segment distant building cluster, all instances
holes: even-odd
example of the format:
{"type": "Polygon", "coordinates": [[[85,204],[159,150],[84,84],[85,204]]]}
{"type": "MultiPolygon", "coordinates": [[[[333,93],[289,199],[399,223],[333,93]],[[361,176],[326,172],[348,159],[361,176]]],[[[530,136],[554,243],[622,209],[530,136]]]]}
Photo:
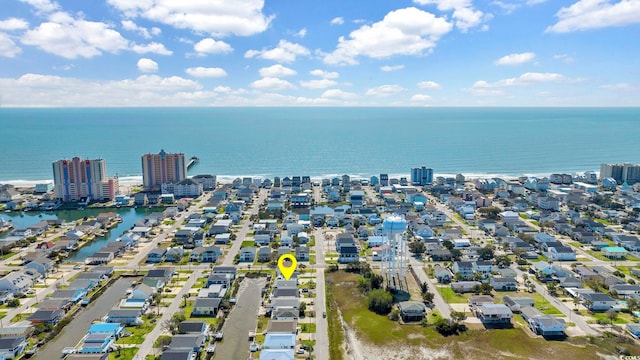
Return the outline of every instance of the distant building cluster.
{"type": "Polygon", "coordinates": [[[106,163],[104,159],[84,160],[75,156],[72,160],[65,159],[53,162],[53,170],[55,189],[55,198],[61,201],[66,202],[87,200],[88,201],[95,200],[99,201],[112,199],[118,194],[119,190],[118,182],[117,178],[107,178],[106,167],[106,163]]]}
{"type": "Polygon", "coordinates": [[[600,169],[600,180],[611,179],[615,180],[616,184],[621,184],[626,183],[630,185],[640,182],[640,164],[632,164],[628,163],[622,164],[610,164],[602,163],[600,169]]]}

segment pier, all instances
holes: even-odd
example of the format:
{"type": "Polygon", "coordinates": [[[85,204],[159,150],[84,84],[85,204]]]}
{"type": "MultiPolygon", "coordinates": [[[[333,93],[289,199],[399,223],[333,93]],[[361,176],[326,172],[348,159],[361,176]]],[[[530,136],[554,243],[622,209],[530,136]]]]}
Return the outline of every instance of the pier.
{"type": "Polygon", "coordinates": [[[197,164],[199,162],[199,158],[195,156],[191,157],[187,165],[187,169],[189,169],[193,166],[197,164]]]}

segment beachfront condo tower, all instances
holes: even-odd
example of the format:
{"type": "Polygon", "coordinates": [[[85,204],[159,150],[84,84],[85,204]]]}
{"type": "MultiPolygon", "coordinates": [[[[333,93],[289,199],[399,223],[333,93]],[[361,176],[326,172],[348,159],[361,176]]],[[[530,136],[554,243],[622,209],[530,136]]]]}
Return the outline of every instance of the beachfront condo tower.
{"type": "Polygon", "coordinates": [[[162,150],[157,154],[146,154],[142,156],[143,187],[145,191],[159,191],[162,184],[169,183],[177,183],[185,179],[187,175],[187,164],[184,153],[169,154],[162,150]]]}
{"type": "Polygon", "coordinates": [[[65,159],[53,162],[53,166],[54,186],[56,199],[65,202],[71,202],[85,200],[94,201],[112,200],[119,193],[118,188],[118,182],[117,178],[107,178],[106,167],[106,163],[104,159],[84,160],[78,157],[69,160],[65,159]]]}
{"type": "Polygon", "coordinates": [[[428,168],[424,167],[418,168],[411,168],[411,183],[414,185],[419,185],[421,186],[433,183],[433,169],[428,168]]]}

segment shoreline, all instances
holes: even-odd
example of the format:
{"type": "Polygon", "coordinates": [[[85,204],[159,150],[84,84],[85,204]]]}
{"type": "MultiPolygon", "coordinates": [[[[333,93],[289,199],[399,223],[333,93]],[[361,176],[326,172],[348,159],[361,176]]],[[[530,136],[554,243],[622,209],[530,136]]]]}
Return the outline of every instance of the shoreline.
{"type": "MultiPolygon", "coordinates": [[[[520,177],[548,177],[552,174],[558,173],[577,174],[583,174],[586,172],[592,172],[599,176],[599,169],[597,170],[588,170],[538,173],[506,174],[489,173],[473,172],[469,173],[461,172],[467,180],[496,178],[511,179],[516,179],[520,177]]],[[[282,178],[295,175],[277,175],[255,174],[249,174],[245,175],[216,175],[218,183],[232,183],[234,179],[247,177],[264,179],[268,178],[272,179],[276,176],[282,178]]],[[[8,184],[17,187],[33,187],[37,184],[44,183],[54,183],[53,179],[29,180],[31,179],[15,179],[11,180],[0,180],[0,184],[8,184]]],[[[121,186],[125,185],[131,187],[142,185],[143,182],[142,175],[125,176],[118,177],[118,181],[121,186]]],[[[323,174],[325,175],[310,176],[312,181],[318,181],[324,179],[329,179],[337,177],[341,178],[344,174],[323,174]]],[[[346,174],[352,179],[358,180],[361,179],[368,179],[373,176],[380,176],[379,172],[374,174],[346,174]]],[[[411,173],[388,173],[389,178],[398,178],[405,177],[409,180],[411,173]]],[[[458,174],[452,173],[434,173],[434,178],[439,177],[454,177],[458,174]]]]}

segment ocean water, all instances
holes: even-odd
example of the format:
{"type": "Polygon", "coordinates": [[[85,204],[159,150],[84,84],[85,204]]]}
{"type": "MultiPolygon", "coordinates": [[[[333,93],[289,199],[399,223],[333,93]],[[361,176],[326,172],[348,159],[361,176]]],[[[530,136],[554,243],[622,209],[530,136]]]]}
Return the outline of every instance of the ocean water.
{"type": "Polygon", "coordinates": [[[122,179],[141,175],[141,155],[162,150],[200,157],[200,162],[190,170],[189,174],[215,174],[224,179],[242,175],[273,176],[307,175],[317,177],[346,174],[365,177],[380,173],[408,174],[411,167],[425,166],[433,168],[437,174],[498,175],[548,174],[554,172],[598,171],[601,162],[640,162],[640,108],[316,108],[100,108],[0,109],[0,181],[52,179],[52,161],[75,156],[106,159],[108,176],[118,175],[122,179]]]}

